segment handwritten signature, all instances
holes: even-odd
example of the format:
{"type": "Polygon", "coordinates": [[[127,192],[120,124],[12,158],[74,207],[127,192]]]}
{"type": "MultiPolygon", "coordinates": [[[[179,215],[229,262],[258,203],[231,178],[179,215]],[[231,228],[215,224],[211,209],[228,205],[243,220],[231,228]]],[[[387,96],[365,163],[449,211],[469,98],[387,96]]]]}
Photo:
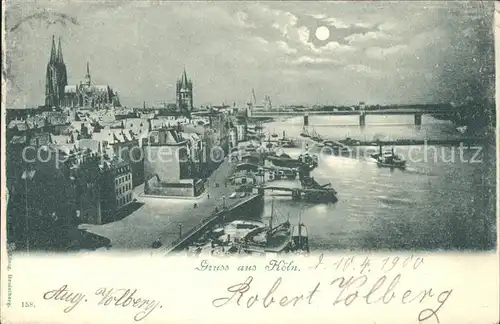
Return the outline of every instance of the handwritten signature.
{"type": "MultiPolygon", "coordinates": [[[[119,307],[131,307],[139,310],[134,317],[134,321],[141,321],[153,312],[157,308],[163,308],[159,301],[152,299],[145,299],[138,296],[138,289],[131,289],[125,288],[121,289],[109,288],[98,288],[93,295],[98,296],[99,300],[97,304],[98,306],[119,307]]],[[[62,301],[68,304],[64,309],[64,313],[69,313],[74,309],[82,302],[88,302],[86,294],[79,292],[71,292],[66,284],[57,289],[48,291],[43,294],[43,298],[46,300],[62,301]]]]}
{"type": "Polygon", "coordinates": [[[439,324],[438,312],[444,305],[452,293],[452,289],[442,291],[438,293],[434,292],[432,288],[415,291],[411,289],[401,290],[399,287],[402,276],[401,274],[397,274],[390,279],[386,274],[373,281],[369,277],[365,275],[345,277],[338,277],[334,279],[326,285],[319,282],[311,286],[314,288],[308,292],[303,292],[293,296],[288,296],[284,295],[280,298],[276,297],[278,289],[284,280],[280,276],[266,293],[260,295],[254,292],[250,292],[252,283],[254,279],[251,275],[243,282],[232,285],[227,288],[228,296],[216,298],[212,302],[213,307],[222,307],[232,302],[239,306],[244,306],[250,308],[259,301],[265,309],[274,304],[284,307],[291,305],[295,306],[302,301],[311,304],[314,298],[318,293],[321,286],[325,291],[328,287],[332,287],[336,290],[332,293],[335,298],[333,302],[333,306],[338,305],[350,306],[357,301],[369,304],[374,304],[379,303],[386,304],[399,302],[405,304],[416,302],[420,304],[434,297],[438,305],[432,308],[426,308],[420,311],[418,315],[418,320],[422,322],[434,317],[439,324]]]}

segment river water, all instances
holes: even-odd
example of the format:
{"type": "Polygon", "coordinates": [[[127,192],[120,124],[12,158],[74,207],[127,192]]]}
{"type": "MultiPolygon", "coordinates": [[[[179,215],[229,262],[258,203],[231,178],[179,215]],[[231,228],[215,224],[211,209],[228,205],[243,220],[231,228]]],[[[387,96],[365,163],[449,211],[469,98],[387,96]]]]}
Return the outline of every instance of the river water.
{"type": "MultiPolygon", "coordinates": [[[[288,217],[293,224],[300,217],[308,228],[311,250],[333,251],[340,250],[487,250],[496,247],[496,194],[496,182],[495,177],[496,154],[494,145],[464,148],[449,146],[395,146],[395,152],[407,158],[407,170],[380,168],[364,154],[365,150],[377,148],[361,148],[359,153],[344,157],[321,154],[319,166],[311,174],[321,184],[330,182],[338,193],[338,203],[314,204],[301,201],[292,201],[290,197],[273,197],[266,193],[264,211],[260,216],[263,220],[271,214],[271,200],[274,200],[275,217],[283,221],[288,217]]],[[[364,128],[359,128],[357,116],[310,116],[310,132],[312,128],[324,138],[340,140],[348,137],[366,141],[405,139],[459,139],[462,135],[452,123],[424,115],[421,126],[413,126],[413,116],[377,116],[369,115],[364,128]]],[[[281,134],[285,130],[287,136],[297,138],[302,130],[302,116],[274,121],[264,125],[264,131],[281,134]]],[[[290,156],[299,156],[302,148],[284,149],[290,156]]],[[[309,147],[312,152],[319,152],[319,148],[312,147],[312,141],[309,147]]]]}

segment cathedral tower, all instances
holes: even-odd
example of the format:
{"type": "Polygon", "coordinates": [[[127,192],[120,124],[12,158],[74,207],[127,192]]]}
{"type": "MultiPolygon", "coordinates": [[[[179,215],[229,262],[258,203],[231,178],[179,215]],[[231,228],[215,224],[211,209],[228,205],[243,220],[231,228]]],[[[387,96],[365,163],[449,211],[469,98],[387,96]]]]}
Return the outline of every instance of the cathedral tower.
{"type": "Polygon", "coordinates": [[[188,80],[185,68],[181,78],[177,81],[176,90],[176,104],[178,112],[191,112],[193,108],[193,90],[192,81],[188,80]]]}
{"type": "Polygon", "coordinates": [[[64,90],[67,83],[67,72],[63,57],[61,43],[61,39],[59,38],[58,48],[56,52],[55,40],[53,35],[52,39],[52,43],[49,61],[47,65],[46,76],[46,82],[45,105],[49,107],[59,107],[62,105],[64,98],[64,90]]]}
{"type": "Polygon", "coordinates": [[[91,85],[91,78],[89,66],[89,62],[87,62],[86,69],[86,73],[84,83],[85,84],[89,86],[91,85]]]}

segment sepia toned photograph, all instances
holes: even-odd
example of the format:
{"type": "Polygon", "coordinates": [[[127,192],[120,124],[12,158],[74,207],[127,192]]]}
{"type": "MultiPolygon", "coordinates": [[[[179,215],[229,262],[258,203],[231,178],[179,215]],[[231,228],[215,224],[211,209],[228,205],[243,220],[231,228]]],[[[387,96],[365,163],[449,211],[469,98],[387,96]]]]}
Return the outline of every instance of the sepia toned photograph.
{"type": "Polygon", "coordinates": [[[497,166],[495,94],[494,9],[493,1],[367,2],[104,2],[10,1],[4,3],[5,21],[2,78],[5,94],[2,107],[5,150],[6,239],[9,251],[63,253],[141,251],[168,256],[305,255],[318,252],[355,251],[495,251],[497,246],[497,166]]]}

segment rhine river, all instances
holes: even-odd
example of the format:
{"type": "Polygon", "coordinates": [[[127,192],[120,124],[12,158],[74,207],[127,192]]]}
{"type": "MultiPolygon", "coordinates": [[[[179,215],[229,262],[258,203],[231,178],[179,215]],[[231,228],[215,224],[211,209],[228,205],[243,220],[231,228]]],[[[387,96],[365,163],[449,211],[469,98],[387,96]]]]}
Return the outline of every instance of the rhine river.
{"type": "MultiPolygon", "coordinates": [[[[459,147],[445,146],[424,147],[396,146],[394,151],[407,159],[407,170],[394,170],[378,167],[363,152],[347,157],[322,155],[318,167],[311,174],[321,184],[330,182],[338,193],[338,202],[334,204],[314,204],[301,201],[293,201],[288,197],[274,197],[275,217],[283,222],[288,217],[292,223],[297,222],[299,215],[308,228],[311,251],[363,250],[492,250],[496,243],[495,217],[496,207],[496,184],[495,175],[496,155],[494,145],[477,147],[464,148],[461,155],[459,147]]],[[[310,116],[309,132],[314,130],[324,138],[337,140],[349,137],[360,140],[433,139],[454,139],[463,136],[452,123],[424,115],[420,127],[413,125],[413,116],[378,116],[368,115],[365,128],[359,128],[357,116],[310,116]]],[[[284,130],[287,136],[297,138],[302,130],[302,116],[274,121],[263,126],[265,131],[281,135],[284,130]]],[[[260,217],[265,221],[271,213],[271,194],[266,194],[264,211],[260,217]]],[[[299,156],[302,148],[284,149],[290,156],[299,156]]],[[[311,152],[319,152],[319,148],[314,148],[310,143],[311,152]]]]}

